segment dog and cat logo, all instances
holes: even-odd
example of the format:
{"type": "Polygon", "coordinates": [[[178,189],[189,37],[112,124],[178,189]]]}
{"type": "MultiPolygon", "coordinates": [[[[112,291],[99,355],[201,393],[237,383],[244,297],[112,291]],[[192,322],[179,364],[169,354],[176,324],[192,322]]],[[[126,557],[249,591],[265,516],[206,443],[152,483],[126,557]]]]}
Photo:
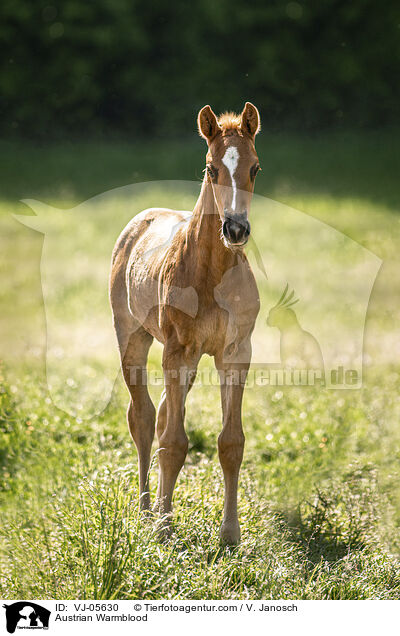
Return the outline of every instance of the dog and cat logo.
{"type": "Polygon", "coordinates": [[[6,628],[8,633],[13,634],[16,629],[48,629],[49,623],[49,619],[51,612],[47,609],[35,603],[28,601],[21,601],[10,604],[3,605],[6,615],[6,628]]]}

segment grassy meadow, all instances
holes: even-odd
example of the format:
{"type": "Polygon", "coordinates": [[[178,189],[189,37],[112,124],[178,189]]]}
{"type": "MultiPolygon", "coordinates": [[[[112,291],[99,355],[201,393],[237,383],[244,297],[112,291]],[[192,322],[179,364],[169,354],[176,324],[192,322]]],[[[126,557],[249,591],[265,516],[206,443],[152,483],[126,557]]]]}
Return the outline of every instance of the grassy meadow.
{"type": "MultiPolygon", "coordinates": [[[[325,277],[330,266],[341,262],[341,275],[351,283],[361,273],[338,237],[331,244],[324,268],[317,265],[322,256],[319,229],[327,224],[383,260],[370,295],[364,333],[364,370],[361,390],[334,390],[315,387],[250,386],[244,395],[243,416],[246,444],[239,491],[239,515],[243,541],[237,549],[220,548],[218,533],[222,517],[223,483],[216,449],[221,419],[218,386],[195,386],[188,398],[186,422],[190,450],[174,494],[175,518],[173,537],[166,543],[159,542],[153,525],[139,514],[136,452],[125,422],[128,393],[116,369],[116,347],[109,339],[110,319],[106,287],[111,247],[127,220],[138,210],[151,206],[192,206],[202,178],[205,150],[202,140],[137,142],[69,143],[39,146],[29,143],[1,142],[0,237],[0,594],[1,598],[184,599],[400,599],[400,393],[400,187],[399,129],[378,132],[325,133],[311,137],[262,133],[257,146],[261,164],[252,214],[253,232],[269,278],[256,273],[265,307],[279,296],[282,282],[273,272],[294,253],[313,264],[313,289],[320,292],[314,308],[315,329],[329,319],[326,308],[334,294],[325,277]],[[77,225],[70,226],[62,215],[49,215],[46,228],[59,238],[55,243],[21,224],[12,215],[33,214],[21,199],[43,201],[53,208],[68,209],[83,203],[77,225]],[[92,358],[86,360],[79,349],[82,341],[90,343],[92,358]],[[284,215],[287,209],[299,210],[299,216],[284,215]]],[[[343,325],[354,328],[355,308],[345,305],[337,310],[343,325]]],[[[149,368],[160,371],[160,346],[151,348],[149,368]]],[[[265,311],[260,318],[259,341],[270,342],[265,311]]],[[[156,443],[151,475],[152,493],[157,485],[156,443]]],[[[157,403],[162,388],[159,384],[150,388],[157,403]]],[[[308,315],[300,298],[298,315],[308,315]]],[[[204,370],[213,362],[207,358],[201,363],[204,370]]]]}

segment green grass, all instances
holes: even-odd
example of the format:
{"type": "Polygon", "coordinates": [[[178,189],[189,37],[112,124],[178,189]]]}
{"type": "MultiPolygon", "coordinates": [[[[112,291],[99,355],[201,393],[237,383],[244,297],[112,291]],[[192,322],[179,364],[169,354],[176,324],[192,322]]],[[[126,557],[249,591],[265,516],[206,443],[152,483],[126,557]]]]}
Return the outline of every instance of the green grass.
{"type": "MultiPolygon", "coordinates": [[[[4,598],[109,598],[400,599],[400,528],[399,463],[400,458],[399,339],[400,310],[399,243],[398,131],[309,138],[263,135],[258,146],[263,172],[257,182],[257,193],[287,204],[337,228],[384,259],[369,304],[364,349],[368,359],[361,391],[308,388],[251,387],[246,390],[243,411],[246,445],[240,485],[239,513],[243,539],[239,549],[220,548],[218,537],[223,501],[223,482],[215,446],[220,427],[219,388],[196,386],[189,396],[186,425],[190,444],[189,455],[176,487],[174,534],[169,542],[159,543],[153,525],[139,515],[136,453],[125,422],[127,391],[118,377],[111,401],[102,413],[69,415],[52,404],[45,377],[46,328],[39,266],[43,236],[19,225],[10,215],[29,212],[18,199],[35,198],[66,208],[113,187],[151,179],[201,179],[204,151],[201,141],[155,142],[146,146],[133,144],[36,146],[3,144],[2,187],[0,205],[0,356],[3,360],[0,372],[0,596],[4,598]]],[[[124,193],[112,193],[107,200],[88,203],[78,232],[70,232],[62,219],[54,223],[61,232],[63,254],[77,253],[78,275],[52,297],[52,306],[70,338],[81,326],[83,313],[94,306],[100,342],[109,317],[108,308],[96,294],[104,281],[111,243],[134,209],[124,193]]],[[[255,201],[253,227],[262,256],[269,263],[269,247],[277,235],[295,250],[298,234],[292,228],[266,222],[261,201],[255,201]]],[[[167,205],[177,200],[192,204],[197,185],[164,191],[161,185],[142,190],[134,206],[167,205]]],[[[98,373],[112,376],[113,351],[101,350],[96,362],[98,373]]],[[[63,262],[57,250],[49,254],[52,277],[63,280],[63,262]]],[[[75,390],[61,381],[57,391],[67,401],[75,390]]],[[[160,350],[156,347],[150,355],[150,367],[160,369],[160,350]]],[[[152,492],[156,487],[157,457],[155,452],[151,476],[152,492]]],[[[69,360],[63,358],[59,366],[62,380],[69,360]]],[[[310,259],[318,254],[318,246],[309,245],[310,259]]],[[[157,402],[161,387],[152,387],[152,395],[157,402]]],[[[272,270],[268,272],[271,286],[276,285],[272,270]]],[[[325,281],[316,274],[316,282],[323,288],[325,281]]],[[[267,283],[261,298],[270,297],[267,283]]],[[[342,256],[339,243],[334,257],[342,256]]]]}

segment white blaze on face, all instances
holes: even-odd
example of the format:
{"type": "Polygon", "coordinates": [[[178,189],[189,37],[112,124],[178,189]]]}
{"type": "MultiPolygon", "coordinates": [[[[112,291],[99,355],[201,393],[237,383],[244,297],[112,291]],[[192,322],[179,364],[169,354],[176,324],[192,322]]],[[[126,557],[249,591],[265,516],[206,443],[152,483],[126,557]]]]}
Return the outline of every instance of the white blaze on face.
{"type": "Polygon", "coordinates": [[[234,146],[228,147],[222,160],[223,163],[227,168],[230,174],[232,185],[233,194],[232,197],[232,210],[235,210],[236,206],[236,196],[237,192],[236,183],[234,176],[236,170],[238,165],[239,158],[239,154],[238,149],[234,146]]]}

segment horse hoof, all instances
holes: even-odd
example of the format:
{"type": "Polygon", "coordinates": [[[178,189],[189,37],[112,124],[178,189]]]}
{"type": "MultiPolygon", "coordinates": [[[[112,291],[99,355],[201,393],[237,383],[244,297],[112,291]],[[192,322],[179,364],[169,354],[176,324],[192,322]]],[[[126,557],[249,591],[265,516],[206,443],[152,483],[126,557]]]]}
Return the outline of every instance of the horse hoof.
{"type": "Polygon", "coordinates": [[[162,512],[162,501],[161,499],[157,497],[152,507],[152,511],[154,515],[160,515],[162,512]]]}
{"type": "Polygon", "coordinates": [[[140,515],[143,521],[146,522],[152,522],[154,519],[154,512],[150,509],[141,509],[140,511],[140,515]]]}
{"type": "Polygon", "coordinates": [[[240,531],[240,527],[238,523],[223,523],[221,527],[220,534],[220,541],[221,545],[226,546],[237,546],[240,542],[241,536],[240,531]]]}
{"type": "Polygon", "coordinates": [[[157,537],[160,542],[164,542],[168,541],[171,537],[173,533],[173,526],[171,520],[167,518],[161,518],[156,524],[156,533],[157,537]]]}

